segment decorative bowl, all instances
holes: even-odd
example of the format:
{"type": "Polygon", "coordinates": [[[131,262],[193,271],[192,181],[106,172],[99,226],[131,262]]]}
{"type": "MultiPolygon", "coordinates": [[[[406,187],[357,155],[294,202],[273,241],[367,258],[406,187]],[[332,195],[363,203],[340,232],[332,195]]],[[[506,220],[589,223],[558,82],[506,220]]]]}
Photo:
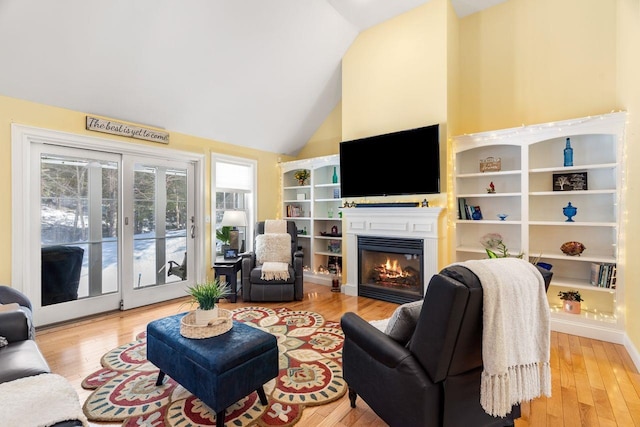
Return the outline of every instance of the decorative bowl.
{"type": "Polygon", "coordinates": [[[566,242],[560,247],[561,251],[567,255],[572,256],[579,256],[586,248],[582,243],[575,241],[570,241],[566,242]]]}
{"type": "Polygon", "coordinates": [[[508,216],[508,214],[500,213],[496,215],[498,216],[497,217],[502,221],[506,221],[505,220],[508,216]]]}

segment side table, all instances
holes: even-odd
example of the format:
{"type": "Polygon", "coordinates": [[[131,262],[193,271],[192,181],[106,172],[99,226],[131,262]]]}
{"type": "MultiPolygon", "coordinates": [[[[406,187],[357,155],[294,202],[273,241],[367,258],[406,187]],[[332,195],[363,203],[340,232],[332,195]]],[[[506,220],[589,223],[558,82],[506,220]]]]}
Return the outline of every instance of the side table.
{"type": "Polygon", "coordinates": [[[237,274],[242,269],[242,257],[227,259],[223,257],[217,257],[213,267],[215,271],[215,277],[220,280],[227,282],[231,291],[229,298],[232,303],[236,303],[238,291],[237,274]],[[219,277],[225,276],[224,280],[219,277]]]}

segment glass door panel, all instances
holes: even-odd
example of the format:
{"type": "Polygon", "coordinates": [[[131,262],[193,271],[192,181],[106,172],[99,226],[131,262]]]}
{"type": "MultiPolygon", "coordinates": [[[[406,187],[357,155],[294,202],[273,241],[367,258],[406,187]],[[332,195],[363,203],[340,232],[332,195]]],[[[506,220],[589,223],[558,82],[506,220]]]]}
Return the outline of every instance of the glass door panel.
{"type": "Polygon", "coordinates": [[[42,287],[41,304],[44,306],[118,291],[118,238],[117,234],[119,169],[117,162],[46,154],[41,154],[41,231],[42,263],[41,267],[42,287]]]}
{"type": "Polygon", "coordinates": [[[186,169],[169,169],[162,167],[137,164],[135,168],[134,177],[134,251],[133,255],[134,287],[139,288],[161,284],[187,280],[187,270],[183,264],[186,258],[187,242],[187,173],[186,169]]]}
{"type": "Polygon", "coordinates": [[[35,265],[39,261],[40,285],[35,291],[34,308],[46,324],[95,313],[97,307],[112,309],[118,308],[120,300],[120,283],[119,279],[120,257],[119,253],[120,179],[120,156],[52,146],[41,145],[37,151],[39,186],[36,196],[38,200],[37,208],[39,237],[39,255],[33,261],[35,265]]]}
{"type": "Polygon", "coordinates": [[[132,248],[132,263],[131,272],[124,275],[133,283],[130,288],[125,286],[124,309],[170,298],[185,296],[186,285],[193,282],[190,265],[194,264],[188,255],[193,251],[194,202],[193,197],[189,192],[194,188],[193,165],[188,163],[170,162],[137,158],[126,158],[125,163],[125,170],[130,164],[132,169],[132,185],[125,190],[131,192],[131,199],[125,194],[125,212],[131,214],[131,224],[127,227],[127,214],[125,220],[125,235],[131,232],[132,248]]]}

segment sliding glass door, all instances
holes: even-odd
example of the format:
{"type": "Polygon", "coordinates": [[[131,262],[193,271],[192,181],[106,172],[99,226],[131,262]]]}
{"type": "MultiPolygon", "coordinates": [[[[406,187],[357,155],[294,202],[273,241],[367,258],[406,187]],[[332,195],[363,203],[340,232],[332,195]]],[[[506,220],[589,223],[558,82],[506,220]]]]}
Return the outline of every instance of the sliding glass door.
{"type": "Polygon", "coordinates": [[[195,259],[194,165],[190,162],[111,153],[36,143],[32,152],[33,169],[39,171],[33,183],[32,205],[31,223],[39,232],[38,244],[32,246],[33,267],[39,266],[40,286],[30,286],[29,291],[39,324],[49,324],[116,309],[125,309],[183,296],[187,285],[194,283],[195,259]]]}

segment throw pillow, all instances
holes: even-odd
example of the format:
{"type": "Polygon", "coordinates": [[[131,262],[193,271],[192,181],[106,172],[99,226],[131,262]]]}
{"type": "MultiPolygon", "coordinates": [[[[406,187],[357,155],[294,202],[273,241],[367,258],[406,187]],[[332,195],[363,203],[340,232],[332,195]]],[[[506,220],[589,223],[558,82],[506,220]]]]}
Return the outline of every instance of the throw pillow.
{"type": "Polygon", "coordinates": [[[388,317],[387,319],[375,320],[373,320],[369,321],[370,324],[382,332],[385,332],[386,329],[390,319],[388,317]]]}
{"type": "Polygon", "coordinates": [[[8,341],[4,336],[0,336],[0,348],[4,347],[8,345],[8,341]]]}
{"type": "Polygon", "coordinates": [[[257,264],[261,265],[265,262],[274,262],[291,263],[291,236],[287,233],[270,233],[268,234],[261,234],[257,236],[255,242],[256,246],[255,251],[257,264]]]}
{"type": "Polygon", "coordinates": [[[384,332],[393,339],[403,345],[406,345],[412,335],[418,320],[423,303],[423,299],[409,303],[403,304],[396,309],[390,319],[384,332]]]}

